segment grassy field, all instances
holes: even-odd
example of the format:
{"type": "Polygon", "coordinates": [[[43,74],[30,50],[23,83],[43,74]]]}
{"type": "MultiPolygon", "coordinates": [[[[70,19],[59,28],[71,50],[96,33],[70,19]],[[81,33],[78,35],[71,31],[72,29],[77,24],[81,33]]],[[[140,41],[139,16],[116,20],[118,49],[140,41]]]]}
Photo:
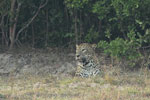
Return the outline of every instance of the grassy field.
{"type": "Polygon", "coordinates": [[[129,72],[117,75],[110,75],[106,74],[102,76],[98,76],[93,78],[88,78],[82,79],[84,78],[75,77],[60,75],[55,76],[49,75],[41,75],[37,76],[31,75],[26,75],[17,77],[0,77],[0,100],[150,100],[150,71],[144,70],[140,71],[134,72],[129,72]]]}

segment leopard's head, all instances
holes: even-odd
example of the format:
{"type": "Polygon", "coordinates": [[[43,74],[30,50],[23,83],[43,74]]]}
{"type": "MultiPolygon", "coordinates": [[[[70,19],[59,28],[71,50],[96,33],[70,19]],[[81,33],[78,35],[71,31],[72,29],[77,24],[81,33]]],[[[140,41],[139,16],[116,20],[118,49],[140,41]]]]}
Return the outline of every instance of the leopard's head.
{"type": "Polygon", "coordinates": [[[83,43],[79,45],[76,45],[76,60],[81,62],[85,62],[88,61],[89,58],[95,53],[95,49],[97,45],[95,44],[83,43]]]}

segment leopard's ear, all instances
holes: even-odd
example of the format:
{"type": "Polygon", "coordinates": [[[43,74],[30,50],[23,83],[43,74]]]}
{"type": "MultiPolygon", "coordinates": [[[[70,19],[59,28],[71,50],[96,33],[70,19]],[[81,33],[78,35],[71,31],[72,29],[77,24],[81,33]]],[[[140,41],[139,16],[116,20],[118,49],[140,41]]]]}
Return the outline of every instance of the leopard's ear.
{"type": "Polygon", "coordinates": [[[97,44],[91,44],[92,48],[95,50],[97,48],[97,44]]]}

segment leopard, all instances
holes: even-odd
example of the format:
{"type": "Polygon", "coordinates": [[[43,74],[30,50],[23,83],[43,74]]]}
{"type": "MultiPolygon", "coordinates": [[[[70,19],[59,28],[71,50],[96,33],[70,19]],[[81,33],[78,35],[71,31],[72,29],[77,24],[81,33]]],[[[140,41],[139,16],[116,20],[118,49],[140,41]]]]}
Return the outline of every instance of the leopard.
{"type": "Polygon", "coordinates": [[[76,63],[77,67],[75,75],[78,76],[80,76],[84,78],[84,77],[88,78],[87,77],[97,76],[100,72],[99,61],[97,56],[96,55],[95,50],[97,46],[96,44],[84,43],[80,43],[82,44],[76,45],[76,56],[75,60],[76,58],[76,63]]]}

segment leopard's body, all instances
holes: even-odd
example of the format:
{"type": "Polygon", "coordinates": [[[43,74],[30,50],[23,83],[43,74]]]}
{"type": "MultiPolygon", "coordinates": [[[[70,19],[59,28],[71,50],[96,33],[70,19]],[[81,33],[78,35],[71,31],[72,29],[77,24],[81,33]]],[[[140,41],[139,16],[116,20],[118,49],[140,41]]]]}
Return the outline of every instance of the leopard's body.
{"type": "Polygon", "coordinates": [[[97,57],[95,53],[96,44],[95,46],[95,44],[83,43],[79,45],[76,45],[76,54],[77,68],[76,75],[83,77],[87,77],[96,76],[100,71],[99,66],[99,62],[97,57]]]}

